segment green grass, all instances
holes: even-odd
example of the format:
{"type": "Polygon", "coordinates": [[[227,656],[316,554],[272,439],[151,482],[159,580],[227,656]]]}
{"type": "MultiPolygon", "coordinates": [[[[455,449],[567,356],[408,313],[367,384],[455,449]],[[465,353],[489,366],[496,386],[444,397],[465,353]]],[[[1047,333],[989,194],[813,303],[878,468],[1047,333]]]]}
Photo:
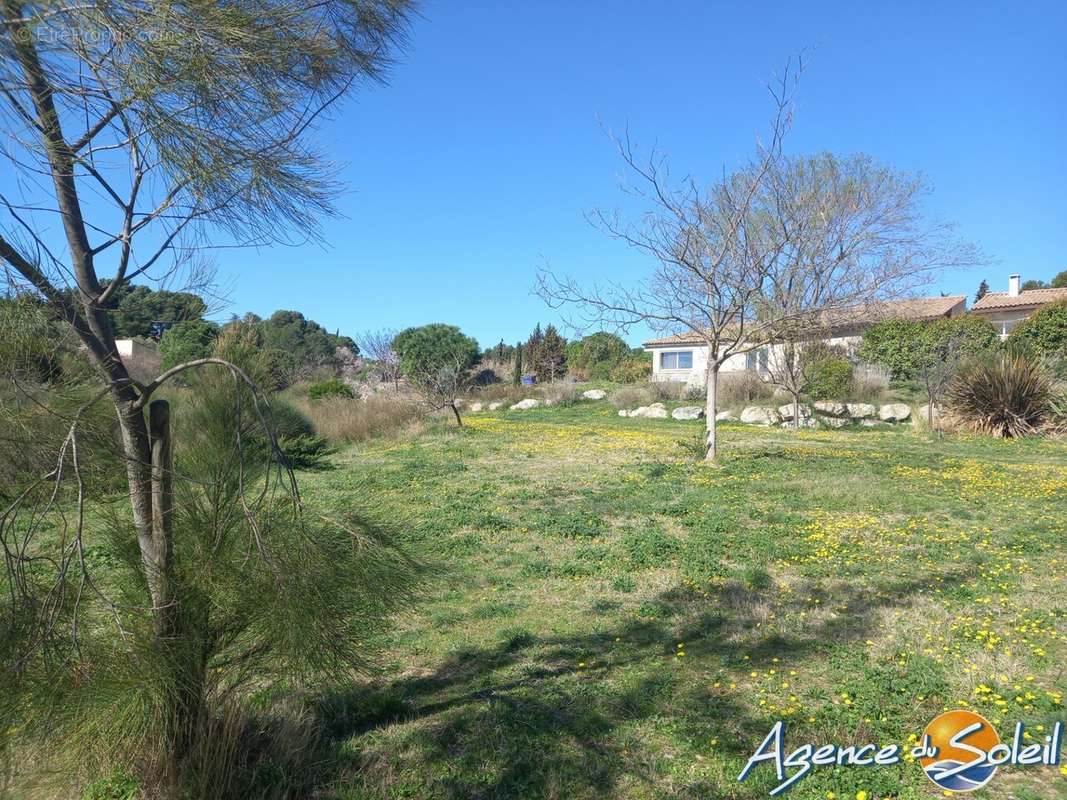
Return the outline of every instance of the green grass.
{"type": "MultiPolygon", "coordinates": [[[[399,530],[412,552],[435,568],[423,601],[385,640],[381,677],[330,699],[331,731],[344,754],[331,798],[763,798],[774,784],[772,770],[761,766],[745,784],[735,778],[776,719],[788,720],[790,743],[905,743],[943,709],[974,708],[1008,731],[1016,719],[1035,727],[1064,718],[1067,500],[1067,447],[1054,441],[929,440],[904,428],[811,433],[723,425],[722,467],[697,464],[679,442],[698,433],[699,423],[620,419],[606,402],[572,407],[469,417],[466,430],[436,427],[409,439],[377,441],[338,453],[335,470],[302,476],[308,503],[361,510],[399,530]]],[[[817,769],[788,795],[803,800],[828,797],[923,798],[939,796],[914,763],[879,769],[817,769]]],[[[1051,768],[1000,769],[985,798],[1067,798],[1067,778],[1051,768]]]]}

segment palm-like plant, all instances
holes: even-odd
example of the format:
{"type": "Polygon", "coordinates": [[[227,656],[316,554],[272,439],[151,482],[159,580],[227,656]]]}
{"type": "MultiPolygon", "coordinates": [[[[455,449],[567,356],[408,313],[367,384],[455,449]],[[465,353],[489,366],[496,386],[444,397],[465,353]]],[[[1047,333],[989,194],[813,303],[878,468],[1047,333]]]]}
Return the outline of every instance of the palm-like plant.
{"type": "Polygon", "coordinates": [[[977,432],[1004,438],[1024,436],[1039,432],[1051,419],[1053,392],[1052,379],[1041,365],[1022,354],[1003,353],[994,357],[975,361],[963,367],[948,388],[948,401],[950,410],[963,426],[977,432]]]}

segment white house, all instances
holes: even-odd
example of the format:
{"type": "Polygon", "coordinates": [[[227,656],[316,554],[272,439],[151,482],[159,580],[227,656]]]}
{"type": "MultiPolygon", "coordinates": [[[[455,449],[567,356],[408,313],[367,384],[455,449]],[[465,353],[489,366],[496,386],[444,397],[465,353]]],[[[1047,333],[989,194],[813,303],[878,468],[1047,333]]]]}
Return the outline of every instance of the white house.
{"type": "Polygon", "coordinates": [[[1020,322],[1044,306],[1054,302],[1067,301],[1067,288],[1049,288],[1020,290],[1020,274],[1009,275],[1008,292],[989,292],[972,306],[971,311],[987,319],[999,330],[1002,339],[1006,338],[1012,329],[1020,322]]]}
{"type": "MultiPolygon", "coordinates": [[[[858,346],[864,330],[882,320],[894,318],[929,321],[942,317],[952,317],[965,312],[966,296],[958,295],[884,302],[855,312],[837,312],[825,323],[830,335],[823,340],[830,346],[848,351],[858,346]]],[[[708,358],[708,348],[697,334],[691,332],[654,339],[643,343],[643,348],[653,354],[653,381],[679,381],[702,386],[705,380],[708,358]]],[[[747,370],[765,373],[771,360],[780,357],[780,346],[771,344],[729,357],[720,368],[720,372],[739,372],[747,370]]]]}

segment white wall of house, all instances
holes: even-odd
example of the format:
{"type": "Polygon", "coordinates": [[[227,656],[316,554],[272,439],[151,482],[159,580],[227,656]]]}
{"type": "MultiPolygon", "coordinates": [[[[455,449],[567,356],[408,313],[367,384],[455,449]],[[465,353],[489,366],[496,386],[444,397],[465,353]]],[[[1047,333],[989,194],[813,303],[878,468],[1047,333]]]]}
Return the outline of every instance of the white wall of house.
{"type": "Polygon", "coordinates": [[[1015,309],[995,310],[976,312],[991,323],[998,331],[1002,340],[1006,338],[1013,328],[1020,322],[1024,320],[1034,313],[1034,308],[1015,309]]]}
{"type": "MultiPolygon", "coordinates": [[[[680,345],[645,348],[652,354],[653,360],[652,381],[683,382],[691,385],[703,387],[705,383],[709,350],[706,345],[680,345]],[[691,363],[691,367],[676,367],[679,362],[691,363]]],[[[753,367],[745,354],[738,354],[727,359],[720,371],[728,372],[743,371],[753,367]]]]}
{"type": "MultiPolygon", "coordinates": [[[[652,381],[682,382],[692,385],[703,387],[705,383],[709,349],[702,345],[647,346],[653,357],[652,381]],[[681,368],[674,365],[683,362],[693,364],[688,368],[681,368]]],[[[720,373],[751,371],[766,373],[768,366],[781,362],[785,347],[781,345],[769,345],[743,353],[732,355],[722,365],[720,373]]],[[[825,340],[826,344],[850,354],[860,343],[861,337],[857,335],[830,337],[825,340]]]]}

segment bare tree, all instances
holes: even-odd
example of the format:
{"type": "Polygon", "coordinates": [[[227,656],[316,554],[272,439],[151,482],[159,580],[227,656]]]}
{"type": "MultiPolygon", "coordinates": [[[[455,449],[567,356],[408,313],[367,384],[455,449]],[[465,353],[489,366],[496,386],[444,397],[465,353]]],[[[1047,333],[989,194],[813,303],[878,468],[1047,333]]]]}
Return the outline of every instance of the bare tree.
{"type": "Polygon", "coordinates": [[[592,221],[611,235],[652,258],[650,277],[634,288],[612,283],[587,287],[542,269],[537,291],[551,305],[573,304],[584,317],[577,325],[596,322],[624,329],[640,322],[662,332],[694,334],[708,350],[707,389],[707,461],[717,459],[715,415],[718,373],[728,359],[772,342],[798,338],[828,314],[847,309],[854,311],[881,298],[899,295],[940,267],[972,261],[970,250],[948,240],[949,226],[923,221],[918,206],[926,186],[920,178],[901,175],[861,156],[841,161],[829,155],[791,160],[781,148],[792,121],[792,98],[799,72],[787,67],[783,78],[770,88],[775,111],[768,136],[745,165],[703,189],[692,178],[674,186],[665,158],[654,151],[646,160],[639,159],[628,137],[615,141],[624,162],[636,179],[635,195],[649,206],[638,222],[625,223],[616,215],[595,212],[592,221]]]}
{"type": "Polygon", "coordinates": [[[917,375],[927,399],[927,425],[931,431],[941,430],[935,418],[940,412],[942,400],[960,365],[963,352],[961,341],[954,339],[948,339],[931,349],[923,358],[918,366],[917,375]]]}
{"type": "Polygon", "coordinates": [[[760,374],[760,378],[789,394],[792,407],[792,427],[797,428],[801,423],[800,398],[808,390],[812,380],[811,367],[813,360],[825,354],[827,349],[818,338],[811,338],[806,340],[788,339],[769,345],[765,371],[760,374]]]}
{"type": "Polygon", "coordinates": [[[386,328],[376,331],[367,331],[360,336],[358,342],[361,352],[375,362],[382,375],[383,379],[393,383],[395,391],[399,392],[401,378],[403,374],[400,365],[400,357],[393,348],[393,340],[397,332],[386,328]]]}
{"type": "Polygon", "coordinates": [[[472,373],[465,363],[463,356],[448,356],[445,363],[423,365],[408,376],[413,386],[431,409],[437,411],[447,408],[451,410],[459,427],[463,427],[458,400],[461,395],[469,389],[472,383],[472,373]]]}
{"type": "MultiPolygon", "coordinates": [[[[230,371],[239,386],[251,383],[234,365],[218,358],[180,364],[144,385],[132,379],[118,353],[106,307],[118,288],[134,279],[164,280],[199,264],[212,244],[262,244],[316,235],[318,219],[332,211],[333,171],[311,145],[307,135],[319,117],[358,82],[383,78],[391,49],[405,37],[408,3],[403,0],[317,0],[313,2],[258,0],[190,5],[169,0],[100,0],[90,3],[0,1],[0,110],[7,133],[0,151],[16,175],[22,196],[0,196],[0,263],[8,292],[32,292],[72,327],[103,382],[97,399],[109,398],[117,412],[134,526],[157,633],[162,641],[179,634],[181,598],[170,573],[169,546],[153,494],[153,439],[146,414],[155,392],[173,377],[190,368],[216,366],[230,371]]],[[[57,481],[77,470],[77,414],[56,467],[44,480],[57,481]]],[[[2,521],[11,526],[17,503],[2,521]]]]}
{"type": "Polygon", "coordinates": [[[969,359],[990,351],[995,335],[979,324],[969,323],[968,316],[939,320],[924,326],[918,331],[916,374],[927,398],[927,423],[931,431],[939,428],[934,418],[939,412],[950,385],[963,364],[969,359]]]}

